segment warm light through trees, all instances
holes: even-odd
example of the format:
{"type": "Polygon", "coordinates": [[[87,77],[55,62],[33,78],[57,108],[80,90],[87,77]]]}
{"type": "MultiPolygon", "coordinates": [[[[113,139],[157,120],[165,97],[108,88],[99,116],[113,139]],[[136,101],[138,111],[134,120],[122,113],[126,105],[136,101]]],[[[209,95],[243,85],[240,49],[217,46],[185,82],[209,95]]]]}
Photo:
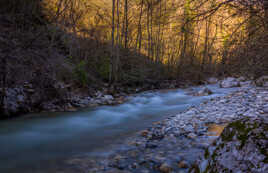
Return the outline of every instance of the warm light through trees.
{"type": "MultiPolygon", "coordinates": [[[[231,50],[236,49],[238,45],[243,45],[250,38],[264,29],[265,21],[267,24],[267,1],[257,0],[182,0],[93,0],[50,0],[45,2],[48,11],[49,19],[59,27],[75,35],[75,37],[88,38],[110,45],[111,49],[110,55],[111,59],[110,72],[110,80],[120,80],[121,67],[120,60],[123,55],[119,52],[125,49],[133,51],[149,58],[156,64],[164,64],[168,69],[169,76],[179,76],[183,73],[191,73],[194,71],[199,71],[210,74],[215,72],[220,69],[223,74],[226,73],[225,67],[228,63],[231,50]],[[217,67],[221,64],[221,68],[217,67]]],[[[70,51],[71,56],[78,56],[73,49],[77,44],[74,38],[70,51]]]]}

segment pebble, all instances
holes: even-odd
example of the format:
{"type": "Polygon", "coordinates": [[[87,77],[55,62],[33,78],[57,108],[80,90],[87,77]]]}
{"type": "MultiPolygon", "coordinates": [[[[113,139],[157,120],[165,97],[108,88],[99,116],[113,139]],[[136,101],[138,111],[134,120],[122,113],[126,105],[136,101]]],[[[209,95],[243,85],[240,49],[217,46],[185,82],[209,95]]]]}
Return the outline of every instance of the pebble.
{"type": "Polygon", "coordinates": [[[194,139],[198,136],[196,134],[192,133],[190,133],[190,135],[189,133],[187,137],[191,139],[194,139]]]}

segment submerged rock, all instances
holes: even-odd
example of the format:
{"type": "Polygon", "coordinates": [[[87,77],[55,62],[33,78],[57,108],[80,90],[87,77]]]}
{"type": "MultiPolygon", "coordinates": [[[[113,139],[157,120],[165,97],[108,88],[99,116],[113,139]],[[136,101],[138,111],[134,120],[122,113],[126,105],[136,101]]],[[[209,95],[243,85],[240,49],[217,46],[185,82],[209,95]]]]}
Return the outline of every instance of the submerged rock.
{"type": "Polygon", "coordinates": [[[203,88],[196,92],[197,91],[191,90],[187,93],[188,95],[197,96],[207,96],[213,94],[213,92],[209,89],[207,87],[203,87],[203,88]]]}
{"type": "Polygon", "coordinates": [[[206,87],[202,88],[199,92],[198,90],[197,96],[207,96],[213,94],[213,92],[209,89],[206,87]]]}
{"type": "Polygon", "coordinates": [[[239,85],[240,87],[239,82],[236,78],[229,77],[225,79],[220,82],[220,87],[222,88],[226,88],[239,87],[239,85]]]}
{"type": "Polygon", "coordinates": [[[229,172],[250,173],[248,172],[261,173],[268,172],[268,121],[267,117],[263,117],[259,118],[244,118],[240,120],[230,123],[225,129],[220,137],[216,142],[216,147],[210,147],[205,153],[202,159],[198,163],[198,167],[195,167],[191,172],[203,172],[210,173],[215,172],[219,173],[224,172],[229,172]]]}

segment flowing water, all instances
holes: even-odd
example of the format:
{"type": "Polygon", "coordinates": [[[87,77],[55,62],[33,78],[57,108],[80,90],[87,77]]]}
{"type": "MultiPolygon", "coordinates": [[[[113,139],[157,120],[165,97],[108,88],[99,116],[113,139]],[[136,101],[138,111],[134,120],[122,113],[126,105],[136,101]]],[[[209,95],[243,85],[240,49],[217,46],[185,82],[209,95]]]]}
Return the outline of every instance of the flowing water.
{"type": "MultiPolygon", "coordinates": [[[[190,90],[188,89],[162,90],[155,92],[146,92],[129,97],[129,101],[123,104],[114,106],[102,106],[94,108],[83,109],[77,112],[67,113],[39,113],[30,116],[36,118],[24,118],[0,122],[0,173],[26,172],[36,172],[41,169],[44,170],[54,166],[57,161],[76,155],[101,151],[107,153],[112,146],[118,144],[135,133],[151,125],[153,122],[158,121],[185,110],[190,106],[198,104],[213,97],[224,95],[235,89],[225,89],[219,88],[215,85],[208,86],[215,94],[208,96],[196,97],[185,94],[190,90]]],[[[190,88],[196,90],[201,89],[198,87],[190,88]]]]}

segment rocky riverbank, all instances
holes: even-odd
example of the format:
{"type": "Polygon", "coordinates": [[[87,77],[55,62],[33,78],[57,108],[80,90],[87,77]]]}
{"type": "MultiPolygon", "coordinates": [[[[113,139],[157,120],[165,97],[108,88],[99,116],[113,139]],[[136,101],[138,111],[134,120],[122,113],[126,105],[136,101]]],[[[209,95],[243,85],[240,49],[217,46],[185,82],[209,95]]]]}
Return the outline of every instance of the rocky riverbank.
{"type": "MultiPolygon", "coordinates": [[[[27,82],[20,86],[7,88],[0,88],[0,97],[1,95],[0,101],[3,102],[0,106],[1,114],[0,119],[10,118],[27,113],[44,111],[49,112],[76,111],[78,108],[93,107],[101,105],[114,105],[122,103],[125,101],[128,95],[150,90],[164,89],[187,88],[195,83],[187,82],[182,83],[174,80],[170,81],[169,80],[163,81],[148,81],[140,86],[128,87],[130,86],[109,86],[108,84],[104,84],[96,88],[80,88],[60,82],[48,80],[46,86],[40,86],[35,83],[27,82]]],[[[230,77],[220,81],[216,78],[210,78],[202,83],[214,84],[217,83],[223,88],[238,87],[247,87],[256,85],[263,86],[268,86],[268,76],[264,76],[254,81],[250,81],[243,77],[237,78],[232,78],[230,77]]],[[[210,95],[212,92],[205,88],[197,93],[188,93],[192,95],[197,96],[210,95]]]]}
{"type": "MultiPolygon", "coordinates": [[[[268,87],[258,87],[247,84],[227,96],[215,98],[198,106],[192,107],[186,111],[175,116],[172,116],[163,121],[154,123],[151,127],[137,134],[137,136],[130,138],[121,146],[116,148],[110,153],[105,155],[89,156],[75,158],[65,161],[68,168],[68,172],[107,172],[111,173],[122,172],[126,173],[130,172],[143,173],[160,172],[165,173],[180,172],[178,173],[189,172],[197,160],[207,154],[207,148],[214,143],[223,128],[228,124],[246,117],[254,118],[255,117],[268,117],[268,87]]],[[[207,167],[201,161],[203,167],[207,167]]]]}
{"type": "Polygon", "coordinates": [[[127,96],[144,91],[150,90],[163,89],[171,89],[181,87],[185,87],[189,86],[189,83],[182,84],[177,81],[150,81],[145,83],[140,86],[110,86],[107,84],[100,85],[98,88],[78,88],[74,86],[54,81],[50,81],[47,85],[42,88],[38,87],[34,83],[26,82],[21,86],[6,88],[4,89],[0,88],[0,96],[4,95],[3,103],[0,107],[1,112],[0,119],[5,118],[10,118],[27,113],[34,112],[38,112],[42,111],[49,112],[75,111],[79,108],[91,107],[95,107],[101,105],[114,105],[122,103],[126,100],[127,96]]]}

